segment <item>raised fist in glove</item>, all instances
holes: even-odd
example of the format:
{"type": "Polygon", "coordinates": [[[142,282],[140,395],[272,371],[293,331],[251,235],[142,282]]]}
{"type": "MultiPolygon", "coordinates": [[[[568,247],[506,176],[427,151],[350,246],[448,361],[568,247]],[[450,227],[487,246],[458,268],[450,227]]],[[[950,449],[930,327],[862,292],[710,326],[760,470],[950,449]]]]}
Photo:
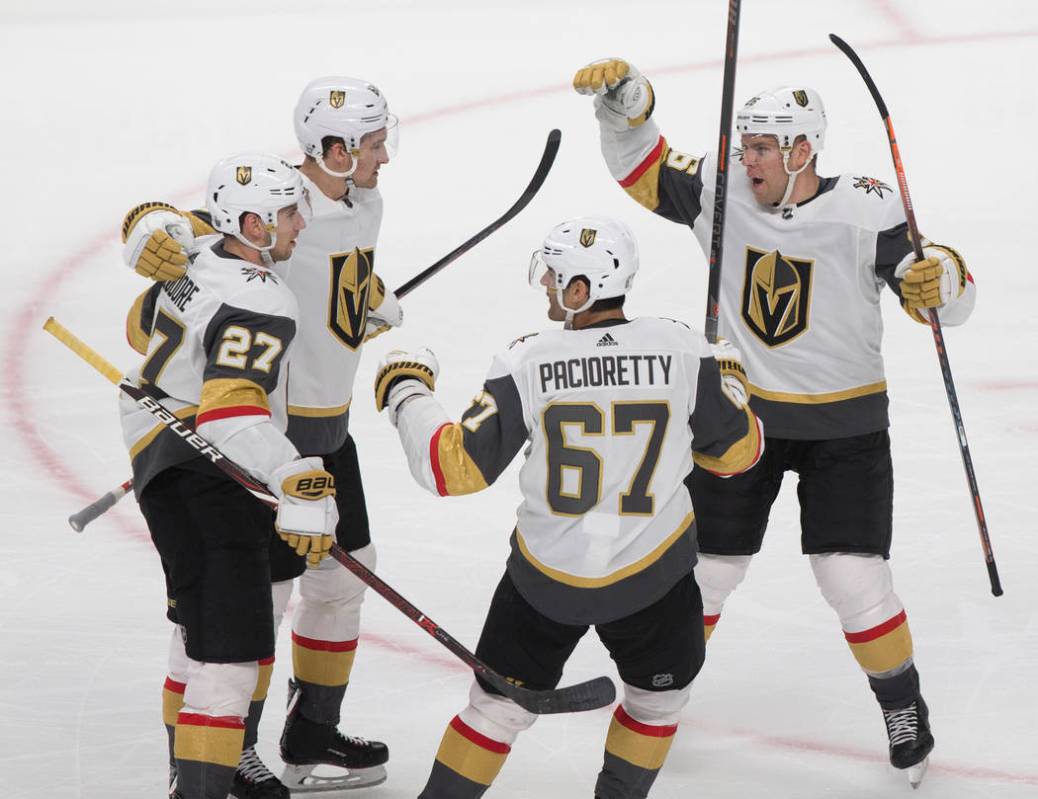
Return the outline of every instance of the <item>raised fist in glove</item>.
{"type": "Polygon", "coordinates": [[[398,411],[407,400],[420,396],[431,396],[439,369],[439,364],[433,352],[426,347],[411,353],[400,350],[393,350],[386,354],[380,362],[375,382],[375,402],[378,412],[388,407],[390,422],[396,427],[398,411]]]}
{"type": "Polygon", "coordinates": [[[648,119],[654,109],[654,94],[650,83],[638,71],[635,67],[622,59],[609,58],[591,63],[577,71],[573,80],[574,89],[580,94],[595,95],[596,117],[609,128],[620,131],[639,126],[648,119]]]}
{"type": "Polygon", "coordinates": [[[309,457],[287,462],[272,473],[269,487],[279,501],[275,526],[280,537],[301,556],[306,556],[309,566],[316,566],[330,551],[339,517],[335,499],[334,477],[324,469],[321,457],[309,457]]]}
{"type": "Polygon", "coordinates": [[[920,310],[924,316],[927,309],[942,307],[965,291],[968,274],[964,261],[956,251],[946,246],[930,245],[923,248],[924,260],[916,261],[915,254],[911,253],[902,260],[895,270],[895,277],[900,278],[900,290],[903,302],[907,310],[920,310]]]}
{"type": "Polygon", "coordinates": [[[403,311],[395,294],[391,291],[387,290],[383,281],[379,276],[373,275],[372,289],[369,294],[369,306],[366,325],[364,343],[387,331],[393,327],[399,327],[403,322],[403,311]]]}
{"type": "Polygon", "coordinates": [[[124,219],[122,229],[122,238],[124,243],[123,256],[124,262],[139,274],[157,281],[177,280],[185,274],[188,261],[187,249],[195,242],[191,222],[171,206],[164,203],[151,202],[143,204],[130,210],[124,219]]]}
{"type": "Polygon", "coordinates": [[[749,397],[749,389],[747,377],[741,361],[741,354],[737,348],[725,339],[718,339],[711,347],[714,357],[718,364],[721,376],[722,391],[737,407],[742,408],[747,405],[749,397]]]}

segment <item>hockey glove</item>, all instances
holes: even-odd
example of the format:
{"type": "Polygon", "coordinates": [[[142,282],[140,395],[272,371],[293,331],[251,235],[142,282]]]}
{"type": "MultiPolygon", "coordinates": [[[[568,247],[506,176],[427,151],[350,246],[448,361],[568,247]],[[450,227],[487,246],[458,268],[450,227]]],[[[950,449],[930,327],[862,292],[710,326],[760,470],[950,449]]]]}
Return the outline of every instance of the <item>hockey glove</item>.
{"type": "Polygon", "coordinates": [[[336,489],[333,476],[323,469],[323,460],[317,456],[290,461],[277,469],[271,474],[270,488],[279,501],[275,526],[280,537],[301,556],[306,556],[308,565],[315,566],[330,552],[339,516],[335,500],[336,489]]]}
{"type": "Polygon", "coordinates": [[[157,281],[167,281],[179,279],[185,274],[188,260],[187,250],[195,242],[191,222],[170,205],[152,201],[133,208],[125,216],[122,227],[122,238],[124,243],[123,258],[125,263],[139,274],[157,281]]]}
{"type": "Polygon", "coordinates": [[[924,260],[916,262],[914,252],[905,257],[895,269],[895,277],[902,279],[899,285],[903,304],[911,316],[914,310],[925,319],[927,309],[942,307],[965,292],[968,272],[962,257],[954,250],[937,244],[923,247],[924,260]]]}
{"type": "Polygon", "coordinates": [[[387,331],[392,327],[400,327],[403,322],[403,311],[395,294],[391,291],[387,291],[384,283],[380,277],[374,275],[370,294],[364,342],[368,341],[387,331]]]}
{"type": "Polygon", "coordinates": [[[654,106],[654,95],[651,85],[634,66],[621,59],[609,58],[594,62],[578,70],[573,79],[573,87],[579,94],[595,95],[596,116],[604,126],[617,131],[639,126],[651,116],[654,106]]]}
{"type": "Polygon", "coordinates": [[[741,354],[737,348],[725,339],[719,339],[711,347],[714,357],[718,364],[721,376],[722,390],[727,397],[739,408],[743,408],[747,405],[749,397],[749,386],[745,371],[741,362],[741,354]]]}
{"type": "Polygon", "coordinates": [[[379,412],[388,407],[390,422],[396,426],[399,409],[407,400],[420,396],[431,396],[439,369],[439,365],[435,355],[427,348],[423,348],[411,354],[397,349],[387,353],[380,362],[375,384],[375,396],[376,408],[379,412]]]}

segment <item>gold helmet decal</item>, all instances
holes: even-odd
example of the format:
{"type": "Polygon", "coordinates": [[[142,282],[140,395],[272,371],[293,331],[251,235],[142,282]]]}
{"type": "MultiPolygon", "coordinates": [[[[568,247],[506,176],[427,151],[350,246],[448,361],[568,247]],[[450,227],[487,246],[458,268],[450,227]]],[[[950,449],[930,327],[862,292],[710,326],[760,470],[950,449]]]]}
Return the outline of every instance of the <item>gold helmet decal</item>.
{"type": "Polygon", "coordinates": [[[372,264],[373,250],[355,248],[350,252],[330,255],[332,300],[329,312],[328,326],[331,333],[351,350],[357,349],[363,341],[372,286],[373,269],[372,264]]]}
{"type": "Polygon", "coordinates": [[[586,228],[581,230],[580,239],[579,239],[582,246],[586,248],[590,247],[594,244],[598,230],[586,228]]]}
{"type": "Polygon", "coordinates": [[[809,102],[808,96],[806,90],[793,90],[793,96],[797,104],[802,107],[807,107],[809,102]]]}
{"type": "Polygon", "coordinates": [[[747,247],[742,305],[742,318],[753,333],[769,347],[781,346],[791,341],[807,330],[809,322],[813,260],[787,257],[776,250],[770,252],[747,247]]]}
{"type": "Polygon", "coordinates": [[[243,186],[250,184],[252,177],[252,170],[251,166],[238,166],[236,170],[236,181],[243,186]]]}
{"type": "Polygon", "coordinates": [[[331,90],[329,96],[329,103],[332,108],[338,109],[344,107],[346,95],[344,91],[340,90],[331,90]]]}

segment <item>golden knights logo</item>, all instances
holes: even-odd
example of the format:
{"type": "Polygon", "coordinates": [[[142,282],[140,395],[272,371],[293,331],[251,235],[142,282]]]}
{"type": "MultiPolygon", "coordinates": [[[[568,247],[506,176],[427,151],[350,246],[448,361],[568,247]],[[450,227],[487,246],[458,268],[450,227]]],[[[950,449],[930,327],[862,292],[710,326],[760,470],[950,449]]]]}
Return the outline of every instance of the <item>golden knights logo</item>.
{"type": "Polygon", "coordinates": [[[331,333],[350,349],[356,350],[364,339],[368,307],[373,275],[373,249],[361,250],[355,247],[352,252],[331,254],[330,259],[331,298],[328,325],[331,333]]]}
{"type": "Polygon", "coordinates": [[[875,178],[861,176],[863,177],[855,177],[855,181],[853,188],[865,189],[866,194],[876,193],[882,199],[885,191],[892,191],[892,187],[875,178]]]}
{"type": "Polygon", "coordinates": [[[745,266],[745,277],[742,300],[742,318],[752,332],[769,347],[779,347],[791,341],[807,330],[809,322],[813,260],[793,258],[783,255],[777,250],[770,252],[747,247],[745,266]]]}
{"type": "Polygon", "coordinates": [[[258,278],[261,283],[265,283],[269,280],[276,285],[278,281],[274,274],[266,269],[255,266],[241,267],[241,272],[246,278],[246,282],[250,282],[258,278]]]}
{"type": "Polygon", "coordinates": [[[594,244],[598,230],[585,228],[581,230],[580,236],[579,240],[582,246],[586,248],[590,247],[594,244]]]}
{"type": "Polygon", "coordinates": [[[329,96],[329,103],[332,108],[338,109],[344,106],[346,96],[344,91],[340,90],[331,90],[329,96]]]}
{"type": "Polygon", "coordinates": [[[250,184],[252,177],[252,170],[251,166],[238,166],[236,170],[236,181],[243,186],[250,184]]]}
{"type": "Polygon", "coordinates": [[[807,92],[803,90],[794,90],[793,95],[794,99],[799,106],[807,108],[809,101],[807,92]]]}

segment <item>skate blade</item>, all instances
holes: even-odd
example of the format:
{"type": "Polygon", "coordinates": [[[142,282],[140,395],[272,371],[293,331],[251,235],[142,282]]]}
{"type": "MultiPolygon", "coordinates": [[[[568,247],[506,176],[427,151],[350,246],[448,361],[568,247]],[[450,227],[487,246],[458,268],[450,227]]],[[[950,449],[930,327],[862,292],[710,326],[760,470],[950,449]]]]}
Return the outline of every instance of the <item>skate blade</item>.
{"type": "Polygon", "coordinates": [[[917,764],[906,769],[909,782],[913,789],[918,789],[925,775],[928,768],[928,756],[917,764]]]}
{"type": "Polygon", "coordinates": [[[365,769],[355,769],[347,771],[332,766],[318,765],[286,765],[280,781],[294,794],[305,794],[349,790],[374,786],[386,781],[387,775],[385,768],[381,765],[365,769]]]}

